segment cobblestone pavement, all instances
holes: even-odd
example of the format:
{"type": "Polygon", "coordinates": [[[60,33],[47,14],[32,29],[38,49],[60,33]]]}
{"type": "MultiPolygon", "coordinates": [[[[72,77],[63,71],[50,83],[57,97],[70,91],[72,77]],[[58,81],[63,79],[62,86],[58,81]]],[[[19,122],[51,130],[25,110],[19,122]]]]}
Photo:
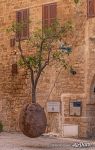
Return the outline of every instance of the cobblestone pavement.
{"type": "Polygon", "coordinates": [[[32,139],[27,137],[22,134],[18,133],[1,133],[0,136],[0,150],[81,150],[79,149],[86,150],[95,150],[95,143],[93,139],[93,141],[87,140],[82,140],[66,138],[61,138],[45,136],[42,136],[38,138],[32,139]],[[87,147],[84,146],[84,144],[89,144],[87,145],[89,146],[90,143],[90,147],[87,147]],[[73,146],[76,142],[76,145],[74,145],[79,147],[77,148],[73,147],[72,144],[73,146]]]}

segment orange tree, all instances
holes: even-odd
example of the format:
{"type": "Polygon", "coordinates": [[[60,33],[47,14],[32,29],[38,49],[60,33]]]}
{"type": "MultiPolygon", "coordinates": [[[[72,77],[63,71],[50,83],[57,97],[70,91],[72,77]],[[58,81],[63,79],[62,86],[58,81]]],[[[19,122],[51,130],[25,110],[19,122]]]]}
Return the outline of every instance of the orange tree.
{"type": "Polygon", "coordinates": [[[27,44],[30,48],[31,46],[31,51],[35,50],[33,51],[35,52],[27,56],[24,54],[24,50],[22,45],[23,43],[23,41],[21,39],[20,33],[24,24],[23,25],[20,23],[13,24],[11,28],[10,27],[10,31],[16,32],[16,35],[18,31],[18,36],[19,34],[17,41],[18,45],[18,49],[20,53],[20,59],[19,64],[25,67],[30,70],[31,77],[32,91],[32,103],[36,103],[36,90],[39,79],[44,69],[50,64],[52,64],[58,62],[66,69],[68,68],[71,72],[72,73],[74,74],[74,71],[72,67],[66,61],[66,56],[70,56],[69,55],[72,51],[72,49],[70,45],[65,42],[63,42],[63,38],[72,31],[72,25],[69,21],[67,22],[62,26],[56,21],[48,28],[43,29],[45,30],[37,29],[36,31],[32,32],[32,34],[27,40],[27,44]]]}
{"type": "MultiPolygon", "coordinates": [[[[42,29],[38,28],[29,36],[25,42],[26,44],[24,48],[23,46],[23,42],[21,38],[21,33],[23,28],[25,24],[17,23],[13,23],[13,25],[7,30],[10,31],[11,31],[17,34],[18,36],[18,38],[16,40],[18,44],[17,45],[19,46],[17,46],[20,53],[20,57],[19,64],[24,67],[28,69],[30,71],[32,88],[32,103],[25,106],[22,110],[20,114],[20,117],[19,122],[21,131],[27,136],[32,138],[40,136],[41,134],[45,132],[47,121],[45,113],[43,109],[40,105],[36,103],[36,91],[38,83],[39,80],[41,75],[45,68],[49,65],[53,65],[53,63],[57,65],[58,63],[62,65],[63,67],[64,68],[69,70],[73,75],[77,73],[76,72],[72,67],[70,63],[69,65],[67,62],[68,57],[72,51],[72,47],[63,40],[66,39],[66,36],[69,36],[70,32],[72,32],[72,25],[69,21],[65,23],[62,25],[57,21],[55,21],[50,27],[42,29]],[[25,47],[27,52],[28,47],[30,50],[31,48],[31,53],[27,55],[25,55],[25,47]]],[[[76,4],[77,2],[78,4],[78,0],[74,0],[76,4]]]]}

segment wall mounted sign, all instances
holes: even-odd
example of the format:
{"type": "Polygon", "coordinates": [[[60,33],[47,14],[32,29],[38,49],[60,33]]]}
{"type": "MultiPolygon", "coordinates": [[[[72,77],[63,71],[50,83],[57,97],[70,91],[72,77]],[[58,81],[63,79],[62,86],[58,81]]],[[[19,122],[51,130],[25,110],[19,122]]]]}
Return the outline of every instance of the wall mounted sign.
{"type": "Polygon", "coordinates": [[[73,100],[75,101],[70,101],[70,106],[69,104],[70,108],[69,111],[70,109],[70,116],[81,116],[82,110],[82,102],[77,100],[73,100]]]}
{"type": "Polygon", "coordinates": [[[53,112],[51,113],[55,112],[53,113],[59,113],[61,109],[60,110],[61,106],[60,102],[56,101],[49,101],[51,102],[47,102],[47,111],[49,112],[53,112]]]}

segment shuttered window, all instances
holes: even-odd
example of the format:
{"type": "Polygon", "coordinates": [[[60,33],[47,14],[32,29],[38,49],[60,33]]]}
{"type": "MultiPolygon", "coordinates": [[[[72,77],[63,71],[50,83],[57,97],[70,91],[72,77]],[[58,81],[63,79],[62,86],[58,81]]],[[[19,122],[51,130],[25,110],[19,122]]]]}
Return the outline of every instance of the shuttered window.
{"type": "Polygon", "coordinates": [[[29,36],[29,9],[22,9],[24,10],[17,11],[16,14],[16,21],[18,26],[21,26],[21,30],[17,30],[16,33],[16,39],[20,39],[19,38],[23,40],[28,38],[29,36]]]}
{"type": "Polygon", "coordinates": [[[42,10],[42,27],[45,28],[49,27],[56,19],[57,17],[57,3],[53,3],[49,4],[43,5],[42,10]]]}
{"type": "Polygon", "coordinates": [[[95,15],[95,0],[87,0],[88,2],[88,17],[94,17],[95,15]]]}

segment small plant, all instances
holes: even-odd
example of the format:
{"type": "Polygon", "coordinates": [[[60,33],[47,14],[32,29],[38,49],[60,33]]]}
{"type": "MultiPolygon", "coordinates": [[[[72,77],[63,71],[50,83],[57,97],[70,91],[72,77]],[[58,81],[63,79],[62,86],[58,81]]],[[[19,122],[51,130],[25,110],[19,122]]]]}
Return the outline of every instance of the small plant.
{"type": "Polygon", "coordinates": [[[3,130],[3,125],[1,121],[0,122],[0,132],[4,131],[3,130]]]}

